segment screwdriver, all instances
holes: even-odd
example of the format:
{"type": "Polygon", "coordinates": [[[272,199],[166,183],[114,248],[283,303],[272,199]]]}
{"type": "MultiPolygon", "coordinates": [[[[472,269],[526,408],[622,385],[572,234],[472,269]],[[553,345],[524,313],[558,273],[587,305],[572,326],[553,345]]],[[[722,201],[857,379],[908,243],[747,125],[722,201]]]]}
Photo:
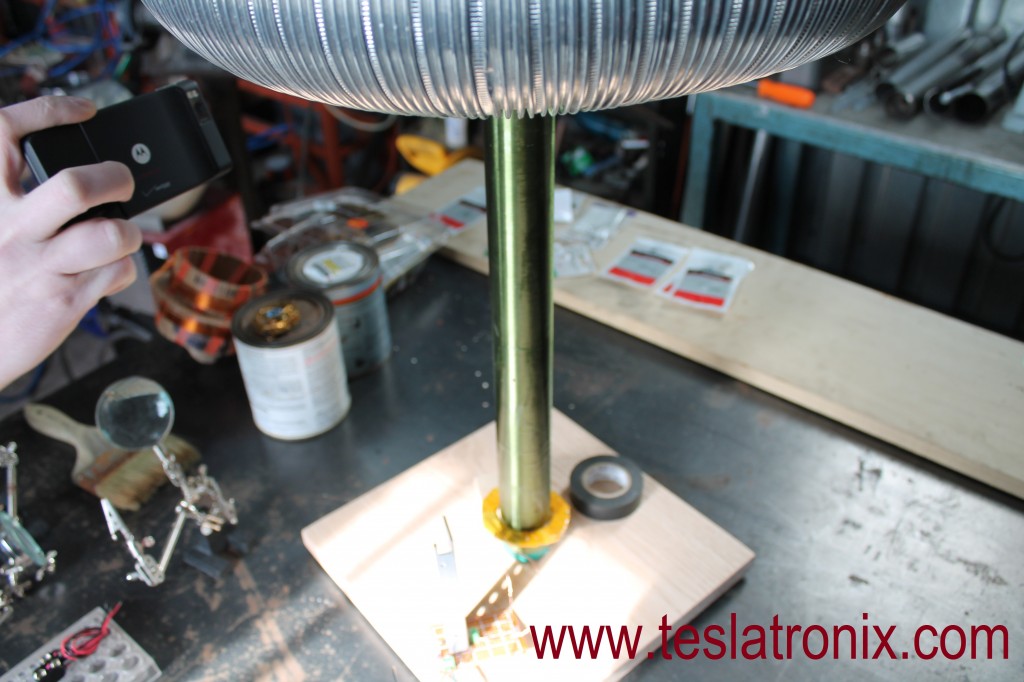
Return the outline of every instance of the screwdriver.
{"type": "Polygon", "coordinates": [[[801,109],[811,109],[815,103],[816,95],[812,90],[804,87],[766,79],[762,79],[755,82],[744,83],[743,86],[756,88],[758,97],[801,109]]]}

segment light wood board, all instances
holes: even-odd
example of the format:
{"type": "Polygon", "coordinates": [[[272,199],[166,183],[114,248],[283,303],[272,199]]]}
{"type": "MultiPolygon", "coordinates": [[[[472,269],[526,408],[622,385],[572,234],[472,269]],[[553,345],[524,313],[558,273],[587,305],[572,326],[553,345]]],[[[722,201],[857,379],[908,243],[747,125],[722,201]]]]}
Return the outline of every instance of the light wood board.
{"type": "MultiPolygon", "coordinates": [[[[596,277],[556,280],[555,301],[560,305],[717,370],[1018,497],[1024,497],[1024,344],[790,261],[649,214],[637,213],[628,218],[618,237],[595,256],[599,269],[641,236],[738,255],[755,262],[755,271],[743,282],[731,309],[723,316],[687,308],[647,292],[596,277]]],[[[400,199],[436,211],[484,182],[483,165],[469,160],[417,188],[400,199]]],[[[486,230],[482,221],[451,240],[444,254],[478,271],[486,272],[486,230]]]]}
{"type": "MultiPolygon", "coordinates": [[[[496,432],[492,423],[303,529],[302,538],[307,548],[371,624],[420,680],[438,680],[442,671],[434,629],[447,607],[469,615],[514,563],[505,547],[483,529],[481,511],[482,497],[497,484],[496,432]],[[459,579],[459,594],[443,598],[433,547],[441,532],[446,517],[452,533],[459,579]]],[[[638,658],[614,660],[606,647],[596,660],[576,660],[570,655],[556,662],[528,652],[481,665],[487,680],[598,680],[619,678],[661,644],[661,616],[676,625],[690,620],[738,580],[754,557],[745,546],[645,474],[641,506],[624,520],[600,522],[575,514],[569,532],[514,601],[514,611],[525,626],[600,625],[643,627],[638,658]]],[[[571,470],[578,461],[595,454],[613,454],[609,448],[559,412],[552,413],[552,486],[566,493],[571,470]]]]}

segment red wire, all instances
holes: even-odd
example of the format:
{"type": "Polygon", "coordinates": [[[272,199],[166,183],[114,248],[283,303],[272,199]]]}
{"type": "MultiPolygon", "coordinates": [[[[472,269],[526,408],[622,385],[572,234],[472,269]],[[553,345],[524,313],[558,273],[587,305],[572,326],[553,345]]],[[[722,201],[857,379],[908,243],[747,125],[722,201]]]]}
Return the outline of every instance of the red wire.
{"type": "Polygon", "coordinates": [[[85,628],[65,638],[61,645],[61,655],[68,660],[76,660],[86,657],[95,653],[103,639],[109,634],[109,624],[120,609],[123,603],[119,602],[107,613],[100,627],[91,627],[85,628]]]}

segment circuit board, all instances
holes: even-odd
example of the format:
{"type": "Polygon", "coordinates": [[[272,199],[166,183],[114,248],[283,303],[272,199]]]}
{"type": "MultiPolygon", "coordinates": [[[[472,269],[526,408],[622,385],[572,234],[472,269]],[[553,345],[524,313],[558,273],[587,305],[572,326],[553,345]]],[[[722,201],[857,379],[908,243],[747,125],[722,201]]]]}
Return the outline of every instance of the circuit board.
{"type": "Polygon", "coordinates": [[[534,648],[527,629],[511,609],[507,609],[496,614],[467,619],[467,626],[470,632],[470,649],[453,655],[448,646],[443,627],[439,625],[434,628],[437,638],[442,674],[452,678],[458,669],[476,666],[504,657],[520,655],[534,648]]]}

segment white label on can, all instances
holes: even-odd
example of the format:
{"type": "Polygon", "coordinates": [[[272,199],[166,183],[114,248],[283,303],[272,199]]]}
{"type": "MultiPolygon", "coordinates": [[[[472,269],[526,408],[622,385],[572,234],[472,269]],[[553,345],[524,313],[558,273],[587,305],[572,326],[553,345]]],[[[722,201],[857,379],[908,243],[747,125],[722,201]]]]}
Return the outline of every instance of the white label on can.
{"type": "Polygon", "coordinates": [[[255,424],[262,432],[274,437],[289,440],[308,438],[329,430],[347,414],[351,401],[336,326],[330,323],[319,336],[296,345],[283,348],[257,348],[235,341],[236,351],[255,424]]]}
{"type": "Polygon", "coordinates": [[[323,286],[328,286],[347,281],[353,278],[365,265],[365,256],[352,251],[339,249],[325,252],[311,257],[303,264],[302,272],[310,281],[323,286]]]}

